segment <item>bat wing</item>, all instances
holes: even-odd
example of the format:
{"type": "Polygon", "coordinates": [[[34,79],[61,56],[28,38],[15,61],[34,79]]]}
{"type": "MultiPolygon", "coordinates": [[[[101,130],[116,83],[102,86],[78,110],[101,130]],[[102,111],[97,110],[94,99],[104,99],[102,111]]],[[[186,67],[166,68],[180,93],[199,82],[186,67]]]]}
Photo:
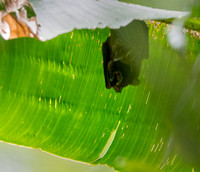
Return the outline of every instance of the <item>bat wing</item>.
{"type": "Polygon", "coordinates": [[[112,50],[111,51],[113,52],[112,56],[114,61],[120,60],[122,63],[127,64],[133,63],[137,64],[138,62],[140,65],[140,61],[142,61],[142,59],[150,57],[149,56],[149,45],[148,28],[145,22],[144,21],[134,20],[126,26],[119,29],[112,29],[111,31],[111,35],[109,44],[112,50]]]}

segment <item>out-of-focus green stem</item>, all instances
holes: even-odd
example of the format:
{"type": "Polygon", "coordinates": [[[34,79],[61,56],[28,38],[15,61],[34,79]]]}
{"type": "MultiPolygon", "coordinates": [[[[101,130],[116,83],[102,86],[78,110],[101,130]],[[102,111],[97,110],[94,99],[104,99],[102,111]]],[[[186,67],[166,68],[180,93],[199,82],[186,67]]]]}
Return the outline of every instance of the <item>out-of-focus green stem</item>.
{"type": "MultiPolygon", "coordinates": [[[[184,25],[185,28],[191,30],[200,31],[200,18],[194,17],[187,19],[184,25]]],[[[157,20],[164,23],[170,24],[175,20],[173,19],[166,19],[162,20],[157,20]]]]}

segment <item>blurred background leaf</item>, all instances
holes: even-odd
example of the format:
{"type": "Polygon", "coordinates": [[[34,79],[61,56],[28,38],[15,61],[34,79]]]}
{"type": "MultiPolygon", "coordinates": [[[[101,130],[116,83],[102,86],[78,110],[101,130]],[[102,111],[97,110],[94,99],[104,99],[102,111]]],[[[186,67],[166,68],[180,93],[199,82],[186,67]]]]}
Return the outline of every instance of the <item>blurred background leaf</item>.
{"type": "MultiPolygon", "coordinates": [[[[148,1],[150,0],[119,0],[119,1],[128,3],[141,5],[154,8],[170,10],[184,11],[188,11],[192,14],[186,17],[183,17],[184,23],[184,27],[188,29],[197,30],[195,31],[200,31],[200,18],[199,20],[200,14],[200,1],[198,0],[170,0],[166,1],[154,0],[148,1]],[[189,17],[191,18],[188,18],[189,17]]],[[[159,20],[166,23],[172,23],[174,19],[163,19],[159,20]]]]}
{"type": "Polygon", "coordinates": [[[190,12],[190,9],[193,5],[194,1],[188,0],[170,0],[166,1],[154,0],[149,1],[151,0],[120,0],[118,1],[130,3],[137,4],[150,7],[154,8],[170,10],[184,11],[188,11],[189,10],[190,12]]]}
{"type": "Polygon", "coordinates": [[[200,1],[199,0],[195,0],[197,1],[193,1],[195,2],[192,9],[192,16],[195,17],[200,17],[200,1]]]}

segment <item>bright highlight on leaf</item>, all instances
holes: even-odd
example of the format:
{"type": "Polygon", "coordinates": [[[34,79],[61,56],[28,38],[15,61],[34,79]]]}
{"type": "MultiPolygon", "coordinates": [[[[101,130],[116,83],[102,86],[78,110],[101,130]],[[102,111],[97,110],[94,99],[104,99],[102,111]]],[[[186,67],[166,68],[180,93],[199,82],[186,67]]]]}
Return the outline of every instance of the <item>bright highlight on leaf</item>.
{"type": "Polygon", "coordinates": [[[53,0],[42,0],[44,1],[36,0],[30,0],[34,7],[37,17],[38,23],[41,25],[39,37],[40,36],[45,39],[51,39],[59,35],[67,32],[71,32],[74,28],[81,29],[87,28],[89,29],[110,27],[111,28],[118,28],[121,26],[125,26],[133,20],[137,19],[138,20],[161,19],[181,17],[188,15],[190,13],[184,12],[170,11],[158,9],[155,9],[147,7],[119,2],[115,0],[66,0],[61,0],[57,1],[53,0]]]}

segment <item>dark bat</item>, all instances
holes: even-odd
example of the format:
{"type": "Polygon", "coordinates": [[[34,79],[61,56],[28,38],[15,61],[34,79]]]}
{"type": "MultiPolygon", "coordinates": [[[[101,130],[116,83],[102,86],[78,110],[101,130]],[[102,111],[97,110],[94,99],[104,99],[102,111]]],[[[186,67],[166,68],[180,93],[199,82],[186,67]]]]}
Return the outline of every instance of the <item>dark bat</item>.
{"type": "Polygon", "coordinates": [[[143,59],[148,58],[149,54],[149,50],[148,27],[144,21],[135,20],[126,26],[119,29],[111,29],[111,35],[103,44],[102,50],[103,56],[104,74],[105,76],[106,88],[109,89],[113,87],[116,92],[121,92],[122,88],[131,85],[138,85],[140,82],[138,78],[140,73],[141,64],[143,59]]]}

